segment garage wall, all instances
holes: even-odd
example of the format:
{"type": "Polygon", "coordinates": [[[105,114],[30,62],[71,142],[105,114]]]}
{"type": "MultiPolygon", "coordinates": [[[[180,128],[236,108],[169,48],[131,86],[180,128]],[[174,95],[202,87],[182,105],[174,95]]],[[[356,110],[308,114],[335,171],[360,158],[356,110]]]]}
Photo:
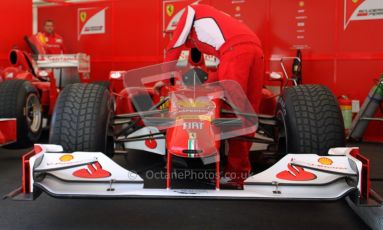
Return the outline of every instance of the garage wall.
{"type": "Polygon", "coordinates": [[[160,62],[162,59],[159,40],[159,26],[155,22],[161,17],[159,9],[161,6],[159,1],[155,0],[140,1],[136,0],[128,1],[120,0],[114,1],[105,1],[65,6],[52,6],[40,7],[38,11],[39,25],[40,30],[45,19],[53,19],[55,22],[56,32],[60,34],[64,37],[64,42],[68,52],[85,52],[91,56],[91,76],[92,80],[100,80],[107,79],[110,70],[127,69],[148,64],[160,62]],[[105,33],[79,36],[78,25],[80,18],[79,12],[85,9],[89,11],[105,9],[105,33]]]}
{"type": "MultiPolygon", "coordinates": [[[[266,57],[294,56],[297,48],[302,49],[304,62],[303,67],[303,83],[318,83],[323,84],[331,88],[337,96],[344,94],[363,103],[363,101],[374,82],[383,71],[383,47],[382,36],[383,20],[348,21],[349,17],[359,4],[370,0],[288,0],[203,0],[199,3],[210,4],[240,19],[254,30],[262,40],[266,57]]],[[[191,0],[115,0],[67,6],[40,7],[38,11],[40,26],[45,19],[52,19],[56,21],[56,31],[63,36],[68,50],[74,52],[85,52],[90,54],[92,59],[92,80],[106,79],[110,70],[127,69],[160,62],[163,60],[163,50],[168,40],[163,31],[163,25],[167,15],[165,4],[172,4],[177,12],[182,5],[195,2],[191,0]],[[79,8],[106,8],[106,34],[78,36],[79,8]]],[[[383,124],[372,122],[366,139],[383,141],[383,124]]],[[[278,63],[267,61],[267,71],[280,71],[278,63]]]]}
{"type": "MultiPolygon", "coordinates": [[[[196,0],[129,0],[112,0],[110,1],[104,1],[85,3],[81,3],[62,6],[43,6],[38,8],[38,20],[39,30],[41,30],[44,20],[51,19],[55,21],[56,32],[64,37],[64,42],[68,52],[83,52],[88,53],[91,57],[91,76],[92,80],[101,80],[106,79],[110,70],[123,70],[161,62],[164,56],[164,48],[168,41],[168,37],[163,32],[163,25],[166,17],[170,17],[166,14],[164,7],[164,3],[172,3],[175,7],[173,15],[185,5],[195,2],[196,0]],[[105,26],[106,30],[104,34],[99,34],[78,36],[79,32],[80,12],[84,9],[106,9],[105,22],[105,26]]],[[[201,3],[211,4],[227,12],[235,13],[236,11],[230,0],[202,0],[201,3]]],[[[240,18],[245,21],[255,29],[254,23],[251,23],[252,17],[252,9],[255,5],[255,1],[248,1],[242,9],[243,13],[240,18]]]]}
{"type": "MultiPolygon", "coordinates": [[[[255,16],[257,21],[262,21],[261,25],[257,26],[256,30],[261,36],[267,56],[289,56],[294,55],[296,47],[303,48],[303,83],[310,83],[323,84],[331,88],[337,96],[344,94],[362,103],[371,88],[383,72],[383,45],[382,38],[383,19],[354,21],[348,19],[360,4],[371,0],[323,0],[319,1],[313,0],[291,0],[287,1],[275,0],[256,0],[257,4],[255,16]]],[[[371,122],[365,139],[383,141],[383,124],[379,122],[371,122]]],[[[383,2],[372,11],[379,12],[383,9],[383,2]]],[[[268,63],[269,69],[277,70],[278,66],[272,63],[268,63]]]]}
{"type": "Polygon", "coordinates": [[[2,34],[0,37],[0,67],[3,67],[8,64],[8,54],[11,48],[15,46],[22,48],[26,47],[24,43],[23,36],[28,35],[32,33],[32,0],[2,0],[0,10],[0,18],[2,34]]]}

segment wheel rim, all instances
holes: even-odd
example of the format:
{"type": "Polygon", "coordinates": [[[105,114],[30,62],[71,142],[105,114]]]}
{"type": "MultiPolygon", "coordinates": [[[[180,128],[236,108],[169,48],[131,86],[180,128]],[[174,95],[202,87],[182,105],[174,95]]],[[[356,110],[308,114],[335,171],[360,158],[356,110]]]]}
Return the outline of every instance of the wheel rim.
{"type": "Polygon", "coordinates": [[[28,127],[30,131],[34,133],[38,133],[41,127],[42,120],[42,116],[41,105],[38,96],[35,94],[29,94],[26,100],[25,114],[28,127]]]}

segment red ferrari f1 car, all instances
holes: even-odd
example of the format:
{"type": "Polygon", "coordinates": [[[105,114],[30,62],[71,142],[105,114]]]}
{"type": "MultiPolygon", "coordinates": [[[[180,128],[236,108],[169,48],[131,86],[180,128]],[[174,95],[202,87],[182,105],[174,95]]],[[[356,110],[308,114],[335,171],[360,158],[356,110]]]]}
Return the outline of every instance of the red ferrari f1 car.
{"type": "Polygon", "coordinates": [[[0,74],[0,119],[15,118],[17,121],[17,140],[14,145],[20,147],[26,147],[38,141],[42,130],[45,125],[43,123],[47,124],[52,114],[57,97],[60,91],[67,85],[80,82],[80,79],[86,79],[90,71],[90,64],[89,56],[82,54],[72,54],[48,55],[41,53],[42,47],[38,50],[39,43],[33,43],[31,39],[26,38],[27,43],[30,45],[33,55],[18,49],[13,49],[9,54],[9,58],[10,66],[2,70],[0,74]]]}
{"type": "Polygon", "coordinates": [[[285,87],[278,101],[266,91],[263,106],[270,106],[275,99],[274,114],[263,115],[255,113],[240,86],[231,81],[225,81],[209,83],[208,74],[199,68],[174,62],[128,71],[111,71],[109,87],[93,84],[75,84],[67,86],[60,95],[53,114],[49,145],[35,145],[35,149],[23,156],[23,180],[21,188],[9,195],[15,199],[34,199],[43,191],[54,197],[89,197],[116,198],[139,197],[170,198],[264,199],[277,200],[336,200],[347,196],[350,203],[357,211],[368,205],[364,213],[381,211],[382,199],[370,189],[369,162],[357,148],[345,148],[342,116],[336,99],[327,87],[316,85],[301,85],[285,87]],[[227,149],[226,140],[234,140],[265,144],[264,155],[257,160],[268,159],[266,170],[256,170],[245,180],[242,188],[224,189],[220,187],[222,169],[225,165],[227,149]],[[128,155],[139,150],[142,158],[159,155],[160,171],[151,169],[138,170],[129,162],[119,165],[110,158],[114,153],[128,155]],[[192,182],[201,181],[201,185],[193,183],[186,187],[179,183],[180,173],[190,170],[199,169],[190,173],[192,182]],[[158,91],[152,89],[153,83],[160,81],[168,83],[158,91]],[[151,183],[153,177],[161,182],[156,184],[151,183]],[[248,134],[257,133],[254,137],[248,134]]]}

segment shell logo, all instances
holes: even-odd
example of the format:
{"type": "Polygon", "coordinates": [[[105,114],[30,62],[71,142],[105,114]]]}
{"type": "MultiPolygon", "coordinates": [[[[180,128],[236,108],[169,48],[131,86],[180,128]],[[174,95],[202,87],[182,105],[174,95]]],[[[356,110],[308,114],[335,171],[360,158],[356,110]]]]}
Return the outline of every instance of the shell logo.
{"type": "Polygon", "coordinates": [[[324,157],[322,157],[318,159],[318,161],[320,164],[327,165],[332,165],[333,163],[333,162],[330,158],[324,157]]]}
{"type": "Polygon", "coordinates": [[[358,3],[359,0],[352,0],[353,3],[358,3]]]}
{"type": "Polygon", "coordinates": [[[58,159],[63,162],[67,162],[73,160],[74,157],[73,156],[69,154],[64,154],[66,155],[63,155],[58,159]]]}
{"type": "Polygon", "coordinates": [[[299,4],[300,7],[304,7],[305,6],[305,2],[304,1],[300,1],[299,4]]]}

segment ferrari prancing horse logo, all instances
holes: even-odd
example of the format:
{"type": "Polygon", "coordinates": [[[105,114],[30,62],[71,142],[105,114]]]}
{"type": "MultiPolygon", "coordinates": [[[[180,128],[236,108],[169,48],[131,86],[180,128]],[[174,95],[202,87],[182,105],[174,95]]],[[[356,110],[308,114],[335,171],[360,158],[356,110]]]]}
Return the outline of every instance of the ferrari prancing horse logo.
{"type": "Polygon", "coordinates": [[[174,5],[170,4],[166,6],[166,11],[168,16],[171,17],[173,15],[174,11],[174,5]]]}
{"type": "Polygon", "coordinates": [[[81,22],[83,22],[84,23],[87,17],[87,13],[85,12],[81,12],[80,14],[80,18],[81,22]]]}

